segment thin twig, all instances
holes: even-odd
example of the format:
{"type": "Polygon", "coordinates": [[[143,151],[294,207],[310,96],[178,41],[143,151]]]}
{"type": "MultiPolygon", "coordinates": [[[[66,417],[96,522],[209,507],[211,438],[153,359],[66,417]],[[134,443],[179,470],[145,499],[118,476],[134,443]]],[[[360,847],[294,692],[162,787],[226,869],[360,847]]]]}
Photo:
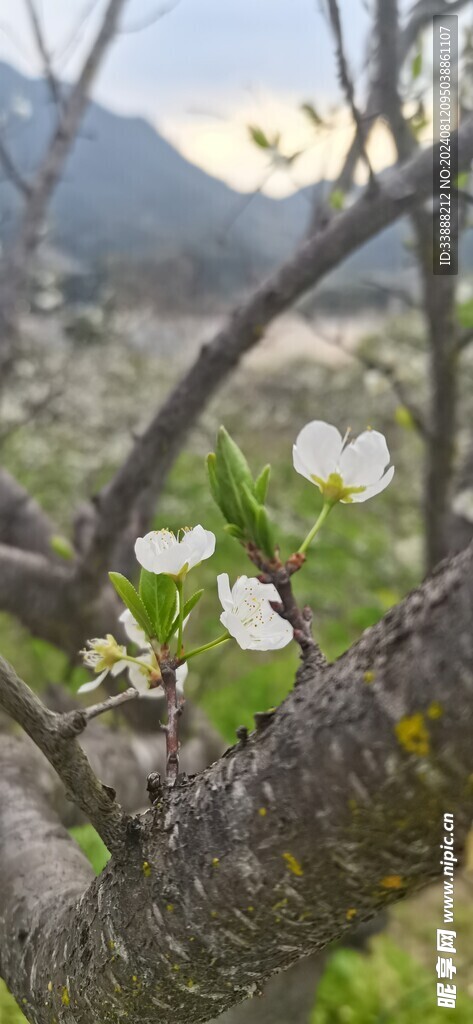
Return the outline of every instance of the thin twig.
{"type": "Polygon", "coordinates": [[[12,156],[2,139],[0,139],[0,162],[7,177],[22,195],[27,200],[31,194],[31,186],[18,169],[12,156]]]}
{"type": "Polygon", "coordinates": [[[121,35],[126,34],[135,34],[151,27],[173,11],[179,4],[182,0],[169,0],[169,2],[163,4],[153,13],[149,15],[141,21],[132,24],[128,26],[124,26],[119,30],[121,35]]]}
{"type": "Polygon", "coordinates": [[[354,88],[350,74],[344,48],[343,33],[337,0],[327,0],[331,24],[336,46],[336,54],[341,85],[343,89],[353,117],[359,142],[360,151],[368,171],[370,187],[376,187],[376,178],[366,148],[366,141],[364,120],[356,104],[354,88]]]}
{"type": "Polygon", "coordinates": [[[62,104],[62,98],[58,82],[54,73],[51,61],[51,56],[48,49],[34,0],[24,0],[30,19],[33,34],[38,50],[43,62],[44,73],[53,101],[60,111],[62,104]]]}
{"type": "Polygon", "coordinates": [[[390,366],[369,356],[365,356],[361,353],[355,352],[353,356],[368,370],[374,370],[380,373],[386,380],[402,404],[408,411],[413,423],[421,437],[425,440],[429,437],[429,432],[427,424],[423,415],[417,407],[406,394],[405,385],[398,377],[394,369],[390,366]]]}
{"type": "Polygon", "coordinates": [[[0,656],[0,705],[26,732],[44,754],[59,776],[71,798],[86,815],[111,852],[121,851],[126,840],[128,820],[115,799],[114,791],[102,783],[94,773],[86,756],[73,734],[64,736],[64,716],[55,713],[46,708],[39,698],[17,675],[12,667],[0,656]]]}
{"type": "Polygon", "coordinates": [[[137,688],[132,687],[121,693],[112,695],[102,701],[71,714],[77,714],[85,719],[84,728],[88,721],[119,706],[132,700],[139,699],[141,695],[137,688]]]}

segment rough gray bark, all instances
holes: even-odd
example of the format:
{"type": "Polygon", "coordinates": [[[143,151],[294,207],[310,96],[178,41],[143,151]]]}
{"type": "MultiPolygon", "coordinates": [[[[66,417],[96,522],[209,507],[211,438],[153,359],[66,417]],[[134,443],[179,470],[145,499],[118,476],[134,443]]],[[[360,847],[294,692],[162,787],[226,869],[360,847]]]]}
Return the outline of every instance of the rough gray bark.
{"type": "Polygon", "coordinates": [[[303,666],[293,692],[264,725],[201,775],[181,782],[133,825],[121,854],[114,856],[100,878],[90,882],[90,872],[43,802],[33,780],[20,775],[17,740],[2,746],[0,785],[0,964],[2,973],[31,1021],[110,1024],[126,1014],[127,1024],[206,1022],[237,1002],[258,992],[267,977],[326,945],[401,896],[414,891],[439,874],[443,813],[450,812],[455,818],[455,853],[460,857],[473,812],[473,747],[471,740],[473,713],[473,548],[444,565],[335,664],[316,674],[309,658],[303,666]],[[61,865],[52,881],[49,863],[61,865]]]}

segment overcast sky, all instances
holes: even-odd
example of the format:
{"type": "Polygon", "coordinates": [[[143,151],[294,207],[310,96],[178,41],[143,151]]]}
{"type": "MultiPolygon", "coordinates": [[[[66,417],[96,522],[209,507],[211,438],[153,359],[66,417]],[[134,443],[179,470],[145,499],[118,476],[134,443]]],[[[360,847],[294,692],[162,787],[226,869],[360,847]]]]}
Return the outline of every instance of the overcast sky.
{"type": "MultiPolygon", "coordinates": [[[[274,194],[287,192],[320,174],[333,174],[352,127],[343,118],[329,135],[316,140],[308,121],[297,111],[301,102],[310,99],[323,114],[341,98],[334,69],[333,45],[319,0],[179,0],[174,8],[146,29],[131,32],[173,0],[129,0],[122,22],[125,31],[116,39],[96,82],[93,97],[116,111],[144,115],[190,159],[241,189],[257,187],[264,172],[267,158],[248,141],[247,124],[256,122],[268,132],[281,130],[287,153],[308,146],[307,155],[295,164],[292,179],[285,174],[274,175],[266,189],[274,194]]],[[[105,5],[105,0],[37,0],[45,32],[61,73],[71,78],[97,22],[97,16],[105,5]],[[92,7],[79,36],[79,46],[67,47],[72,34],[77,43],[76,25],[92,7]]],[[[28,25],[23,0],[3,0],[0,16],[0,57],[31,75],[40,69],[28,25]]],[[[362,92],[368,22],[364,0],[340,0],[346,43],[358,89],[362,92]]],[[[379,161],[390,156],[382,138],[378,141],[379,161]]]]}

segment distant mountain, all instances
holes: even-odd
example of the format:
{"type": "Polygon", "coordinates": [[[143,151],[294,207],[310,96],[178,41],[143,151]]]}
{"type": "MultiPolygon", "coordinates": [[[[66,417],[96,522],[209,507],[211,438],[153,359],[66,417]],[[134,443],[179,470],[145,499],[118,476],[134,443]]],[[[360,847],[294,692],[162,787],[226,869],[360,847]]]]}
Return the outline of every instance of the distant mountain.
{"type": "MultiPolygon", "coordinates": [[[[113,258],[141,263],[150,261],[171,267],[182,259],[191,265],[205,289],[226,293],[241,288],[288,256],[306,229],[314,196],[327,190],[327,182],[278,201],[257,193],[253,198],[238,193],[184,159],[145,119],[118,116],[91,102],[50,209],[48,238],[51,244],[91,268],[113,258]]],[[[0,62],[0,112],[6,120],[5,137],[18,165],[27,171],[36,165],[54,122],[54,111],[45,81],[28,79],[8,65],[0,62]]],[[[375,271],[395,273],[406,264],[407,257],[402,243],[406,228],[396,224],[353,255],[336,275],[333,283],[361,278],[375,271]]],[[[19,200],[12,186],[5,182],[0,185],[0,230],[5,236],[13,231],[19,200]]]]}

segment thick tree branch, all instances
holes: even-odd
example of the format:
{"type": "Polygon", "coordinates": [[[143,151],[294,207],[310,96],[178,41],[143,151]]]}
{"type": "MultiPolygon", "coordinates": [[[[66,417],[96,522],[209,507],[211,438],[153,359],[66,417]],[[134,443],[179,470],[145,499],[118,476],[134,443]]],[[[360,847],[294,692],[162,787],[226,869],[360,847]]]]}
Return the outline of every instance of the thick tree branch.
{"type": "MultiPolygon", "coordinates": [[[[71,719],[71,727],[68,731],[63,727],[70,717],[57,714],[47,709],[37,697],[16,674],[4,659],[0,657],[0,707],[14,718],[33,740],[53,767],[64,784],[67,793],[92,823],[110,851],[119,852],[124,846],[128,821],[115,799],[115,792],[102,784],[95,775],[83,751],[76,740],[74,724],[71,719]]],[[[81,715],[79,711],[71,715],[81,715]]]]}
{"type": "Polygon", "coordinates": [[[454,815],[455,855],[460,858],[473,813],[471,728],[473,719],[473,552],[471,548],[447,564],[360,639],[359,643],[315,680],[310,664],[302,668],[295,689],[271,718],[203,774],[177,785],[168,796],[139,819],[123,850],[90,887],[75,850],[39,807],[40,797],[19,779],[11,749],[2,747],[0,782],[0,915],[3,925],[0,953],[3,975],[34,1024],[66,1021],[72,1013],[77,1024],[110,1024],[125,1013],[130,1024],[197,1024],[214,1018],[227,1007],[257,992],[268,976],[333,941],[395,900],[422,887],[441,872],[439,851],[444,812],[454,815]],[[45,860],[62,864],[53,888],[45,871],[45,860]]]}
{"type": "MultiPolygon", "coordinates": [[[[324,230],[306,241],[288,261],[238,308],[211,342],[203,346],[197,359],[177,385],[134,446],[108,486],[97,496],[95,504],[95,527],[80,570],[83,581],[95,588],[110,565],[110,556],[138,503],[147,492],[149,500],[143,506],[149,516],[158,492],[192,425],[215,390],[241,359],[260,339],[269,323],[351,253],[430,194],[432,189],[432,149],[427,149],[385,177],[375,195],[365,194],[352,206],[331,221],[324,230]]],[[[460,167],[466,167],[473,156],[473,118],[469,118],[459,130],[460,167]]]]}
{"type": "Polygon", "coordinates": [[[57,535],[57,531],[53,523],[39,505],[22,485],[4,469],[0,467],[0,543],[29,551],[33,551],[50,558],[53,557],[53,538],[57,535]]]}

